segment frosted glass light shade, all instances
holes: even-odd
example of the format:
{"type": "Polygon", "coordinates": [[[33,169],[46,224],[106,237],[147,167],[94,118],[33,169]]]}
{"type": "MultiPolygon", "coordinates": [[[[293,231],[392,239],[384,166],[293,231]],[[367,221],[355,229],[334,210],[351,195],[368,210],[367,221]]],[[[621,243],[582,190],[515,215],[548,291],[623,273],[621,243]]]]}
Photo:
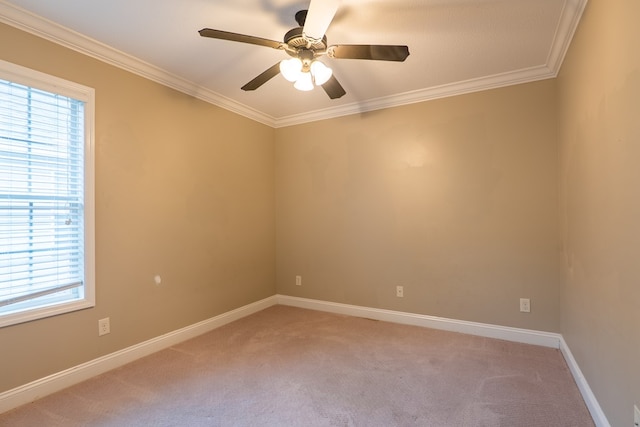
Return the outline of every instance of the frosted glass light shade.
{"type": "Polygon", "coordinates": [[[314,87],[311,74],[308,72],[303,72],[293,86],[297,89],[303,91],[309,91],[313,89],[314,87]]]}
{"type": "Polygon", "coordinates": [[[311,64],[310,71],[313,76],[315,84],[319,86],[327,82],[331,78],[332,74],[332,70],[320,61],[315,61],[311,64]]]}
{"type": "Polygon", "coordinates": [[[280,63],[280,71],[284,78],[289,81],[293,82],[297,81],[302,73],[302,61],[297,58],[289,58],[291,59],[282,60],[280,63]]]}

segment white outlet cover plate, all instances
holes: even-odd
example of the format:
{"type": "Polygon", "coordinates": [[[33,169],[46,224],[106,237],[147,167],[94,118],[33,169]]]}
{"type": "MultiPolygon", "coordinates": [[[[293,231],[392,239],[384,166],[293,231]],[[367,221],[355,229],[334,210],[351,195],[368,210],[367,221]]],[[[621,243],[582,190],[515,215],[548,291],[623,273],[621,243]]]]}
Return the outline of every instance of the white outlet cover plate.
{"type": "Polygon", "coordinates": [[[110,333],[110,319],[108,318],[103,318],[105,319],[101,319],[98,321],[99,327],[99,336],[105,335],[110,333]]]}
{"type": "Polygon", "coordinates": [[[634,422],[635,426],[640,426],[640,410],[637,405],[634,405],[634,422]]]}

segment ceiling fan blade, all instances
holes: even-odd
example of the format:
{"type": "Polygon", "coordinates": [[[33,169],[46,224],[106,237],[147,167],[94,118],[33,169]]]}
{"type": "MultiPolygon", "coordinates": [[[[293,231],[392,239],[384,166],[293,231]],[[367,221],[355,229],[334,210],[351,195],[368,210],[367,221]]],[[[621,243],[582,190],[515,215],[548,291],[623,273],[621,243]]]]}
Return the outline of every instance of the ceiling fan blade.
{"type": "Polygon", "coordinates": [[[255,90],[274,77],[280,72],[280,64],[279,62],[274,65],[265,71],[243,86],[241,89],[245,91],[250,91],[255,90]]]}
{"type": "Polygon", "coordinates": [[[317,40],[322,39],[335,15],[342,0],[311,0],[308,10],[303,30],[303,34],[310,38],[317,40]]]}
{"type": "Polygon", "coordinates": [[[199,30],[199,34],[204,37],[247,43],[257,45],[269,47],[276,49],[284,49],[283,43],[276,41],[253,36],[246,35],[223,31],[206,28],[199,30]]]}
{"type": "Polygon", "coordinates": [[[389,61],[396,61],[403,62],[409,55],[408,46],[400,45],[334,45],[329,48],[330,54],[333,58],[350,59],[380,60],[389,61]]]}
{"type": "Polygon", "coordinates": [[[335,99],[339,98],[346,94],[346,92],[336,78],[332,75],[328,81],[322,85],[322,87],[330,98],[335,99]]]}

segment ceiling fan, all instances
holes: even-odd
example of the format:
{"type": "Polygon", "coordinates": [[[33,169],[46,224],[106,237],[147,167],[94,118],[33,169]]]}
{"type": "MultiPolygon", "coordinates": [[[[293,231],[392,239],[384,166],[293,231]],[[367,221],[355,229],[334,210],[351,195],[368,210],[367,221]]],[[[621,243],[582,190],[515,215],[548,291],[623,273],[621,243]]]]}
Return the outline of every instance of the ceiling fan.
{"type": "Polygon", "coordinates": [[[207,28],[200,30],[199,34],[204,37],[240,42],[284,50],[291,58],[275,64],[246,84],[241,89],[247,91],[255,90],[280,73],[288,80],[294,83],[294,87],[300,90],[311,90],[315,86],[321,86],[331,99],[341,98],[346,92],[328,67],[317,59],[325,55],[331,58],[394,61],[402,62],[410,55],[406,45],[328,45],[325,34],[339,6],[340,0],[312,0],[308,10],[301,10],[295,14],[295,19],[299,26],[288,31],[284,37],[284,43],[263,38],[207,28]]]}

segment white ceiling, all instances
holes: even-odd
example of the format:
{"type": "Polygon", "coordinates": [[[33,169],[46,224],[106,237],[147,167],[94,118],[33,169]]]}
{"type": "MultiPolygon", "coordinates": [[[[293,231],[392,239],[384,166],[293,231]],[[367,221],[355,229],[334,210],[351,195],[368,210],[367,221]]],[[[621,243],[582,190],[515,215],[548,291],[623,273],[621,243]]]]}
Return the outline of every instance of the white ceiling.
{"type": "Polygon", "coordinates": [[[39,35],[272,126],[277,127],[541,79],[555,77],[587,0],[344,0],[326,34],[329,44],[407,44],[411,54],[404,63],[325,58],[323,62],[330,66],[348,94],[333,101],[319,88],[309,92],[299,92],[279,74],[254,92],[243,92],[240,87],[288,55],[282,51],[260,46],[200,37],[197,31],[206,27],[281,41],[285,32],[297,26],[293,17],[298,10],[307,9],[310,1],[284,0],[121,0],[100,1],[74,0],[0,0],[0,21],[39,35]]]}

